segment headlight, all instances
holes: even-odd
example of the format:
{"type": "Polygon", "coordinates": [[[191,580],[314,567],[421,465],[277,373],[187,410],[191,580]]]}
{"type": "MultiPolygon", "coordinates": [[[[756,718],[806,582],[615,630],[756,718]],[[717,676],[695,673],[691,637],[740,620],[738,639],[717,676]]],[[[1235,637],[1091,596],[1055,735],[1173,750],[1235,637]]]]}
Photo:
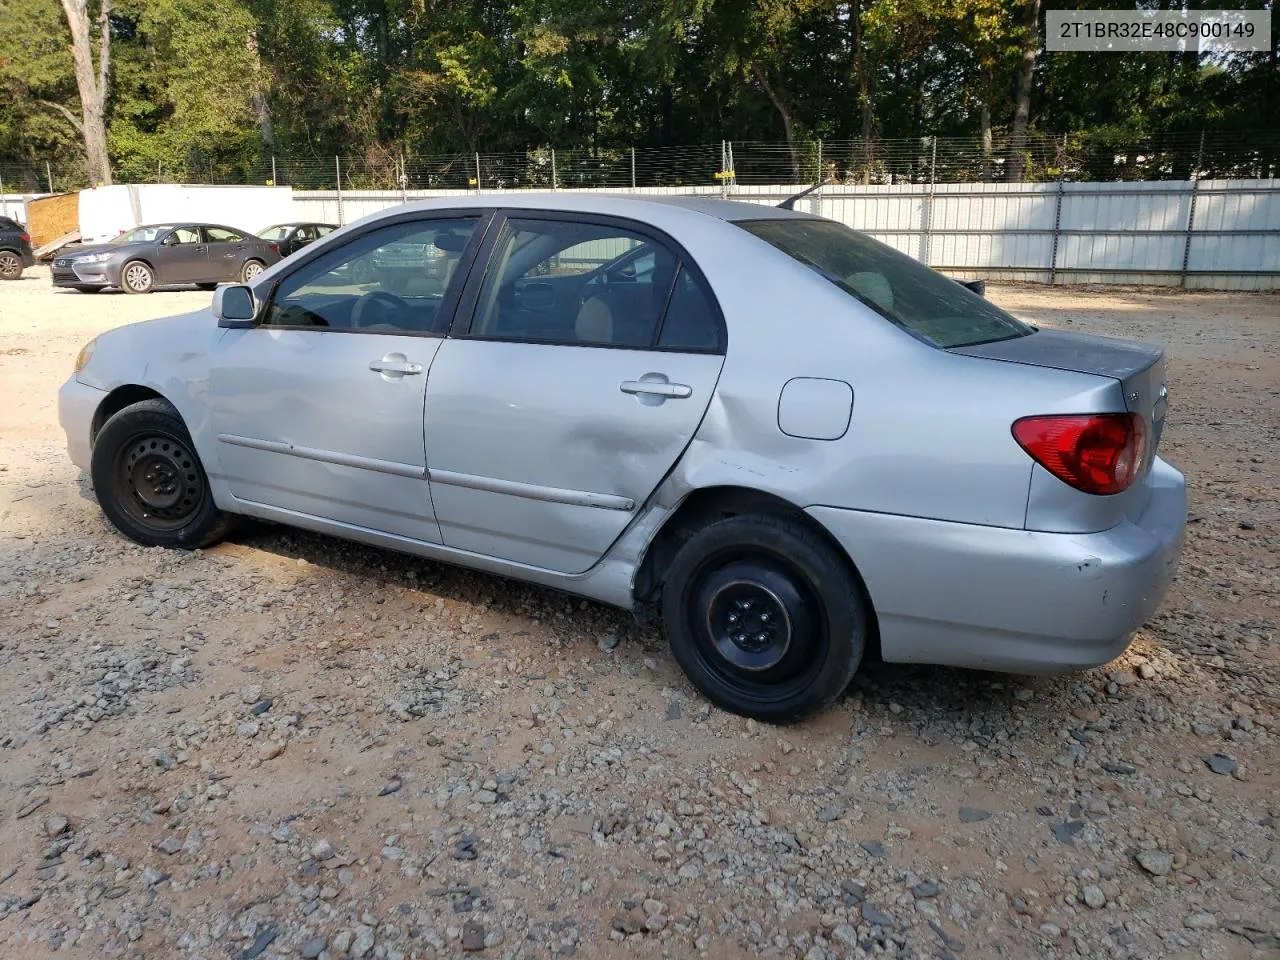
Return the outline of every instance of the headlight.
{"type": "Polygon", "coordinates": [[[76,258],[74,262],[82,264],[100,263],[111,259],[114,254],[107,252],[84,255],[76,258]]]}
{"type": "Polygon", "coordinates": [[[96,339],[88,342],[81,350],[77,356],[74,367],[74,373],[78,374],[87,364],[92,356],[96,345],[96,339]]]}

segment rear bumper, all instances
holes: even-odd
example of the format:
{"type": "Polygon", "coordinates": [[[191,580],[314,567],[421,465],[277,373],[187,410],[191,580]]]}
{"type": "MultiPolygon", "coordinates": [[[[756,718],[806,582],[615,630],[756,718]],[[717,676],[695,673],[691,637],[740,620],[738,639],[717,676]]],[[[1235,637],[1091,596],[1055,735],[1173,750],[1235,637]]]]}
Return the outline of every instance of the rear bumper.
{"type": "Polygon", "coordinates": [[[59,389],[58,400],[59,422],[66,436],[66,446],[71,462],[86,472],[90,471],[92,420],[107,393],[82,383],[73,376],[59,389]]]}
{"type": "Polygon", "coordinates": [[[948,665],[1018,673],[1058,673],[1104,664],[1122,653],[1168,592],[1183,546],[1187,511],[1185,479],[1178,470],[1157,457],[1148,478],[1152,493],[1141,516],[1102,532],[1087,534],[1044,533],[816,507],[807,511],[843,544],[860,570],[878,618],[883,656],[888,661],[948,665]]]}

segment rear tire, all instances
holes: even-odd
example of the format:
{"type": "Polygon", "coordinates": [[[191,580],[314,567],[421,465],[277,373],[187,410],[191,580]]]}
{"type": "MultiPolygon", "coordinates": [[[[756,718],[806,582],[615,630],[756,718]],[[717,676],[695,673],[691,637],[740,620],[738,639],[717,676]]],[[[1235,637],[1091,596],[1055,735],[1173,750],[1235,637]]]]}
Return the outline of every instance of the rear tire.
{"type": "Polygon", "coordinates": [[[714,704],[733,713],[776,724],[796,722],[829,706],[847,688],[861,661],[868,633],[869,609],[860,584],[845,558],[821,537],[799,523],[778,517],[741,515],[714,522],[692,535],[678,551],[663,582],[661,601],[663,622],[674,656],[695,687],[714,704]]]}
{"type": "Polygon", "coordinates": [[[218,282],[202,282],[195,284],[199,289],[205,291],[213,291],[218,286],[218,282]]]}
{"type": "Polygon", "coordinates": [[[94,441],[91,457],[91,478],[101,509],[114,526],[127,537],[146,546],[193,549],[209,546],[228,535],[236,518],[221,511],[214,504],[206,474],[194,450],[194,445],[180,415],[166,400],[150,399],[125,407],[106,421],[94,441]]]}
{"type": "Polygon", "coordinates": [[[21,279],[24,265],[21,256],[9,250],[0,250],[0,280],[8,281],[21,279]]]}
{"type": "Polygon", "coordinates": [[[144,294],[152,291],[154,284],[154,273],[148,265],[142,261],[134,260],[125,264],[121,271],[120,284],[122,289],[128,294],[144,294]]]}
{"type": "Polygon", "coordinates": [[[245,262],[241,271],[241,281],[244,283],[249,283],[265,269],[265,265],[260,260],[252,259],[245,262]]]}

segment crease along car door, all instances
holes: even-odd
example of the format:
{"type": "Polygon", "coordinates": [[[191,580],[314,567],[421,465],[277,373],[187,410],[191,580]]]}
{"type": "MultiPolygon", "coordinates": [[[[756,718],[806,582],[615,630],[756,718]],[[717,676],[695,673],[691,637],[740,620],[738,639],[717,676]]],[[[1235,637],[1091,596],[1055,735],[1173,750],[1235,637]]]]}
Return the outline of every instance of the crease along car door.
{"type": "Polygon", "coordinates": [[[723,363],[724,326],[697,270],[680,266],[677,251],[641,225],[604,218],[522,211],[491,230],[480,255],[487,268],[472,270],[454,332],[439,350],[428,383],[425,428],[433,502],[446,546],[571,574],[587,570],[607,551],[688,445],[709,404],[723,363]],[[653,251],[652,268],[638,273],[634,264],[649,253],[653,251]]]}
{"type": "Polygon", "coordinates": [[[224,331],[210,369],[210,405],[221,471],[235,497],[250,503],[425,542],[440,542],[427,486],[422,421],[427,373],[452,315],[459,285],[428,278],[425,269],[394,295],[368,267],[377,247],[402,239],[439,243],[454,263],[474,257],[480,216],[455,215],[408,219],[375,227],[283,276],[270,297],[261,326],[224,331]]]}

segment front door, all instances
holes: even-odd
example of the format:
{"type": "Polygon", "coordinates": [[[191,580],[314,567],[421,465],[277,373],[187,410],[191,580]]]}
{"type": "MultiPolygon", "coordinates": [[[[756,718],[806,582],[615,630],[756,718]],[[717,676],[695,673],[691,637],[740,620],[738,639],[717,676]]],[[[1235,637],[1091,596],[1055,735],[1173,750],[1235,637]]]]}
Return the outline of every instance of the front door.
{"type": "Polygon", "coordinates": [[[226,330],[210,372],[210,407],[222,473],[237,499],[425,542],[441,542],[426,481],[427,464],[422,425],[426,378],[453,313],[457,284],[447,287],[422,276],[401,293],[392,294],[369,266],[380,246],[399,240],[435,245],[455,263],[473,255],[478,216],[405,220],[371,230],[285,275],[268,295],[263,322],[255,328],[226,330]]]}
{"type": "Polygon", "coordinates": [[[177,227],[161,240],[161,248],[156,265],[156,284],[201,282],[210,279],[210,266],[207,247],[199,227],[177,227]]]}
{"type": "Polygon", "coordinates": [[[433,501],[445,545],[566,573],[586,571],[607,551],[688,445],[706,410],[722,366],[724,341],[720,316],[696,268],[681,265],[678,252],[635,226],[603,219],[561,219],[523,212],[489,235],[483,279],[473,272],[453,336],[442,345],[428,380],[425,429],[433,501]]]}

